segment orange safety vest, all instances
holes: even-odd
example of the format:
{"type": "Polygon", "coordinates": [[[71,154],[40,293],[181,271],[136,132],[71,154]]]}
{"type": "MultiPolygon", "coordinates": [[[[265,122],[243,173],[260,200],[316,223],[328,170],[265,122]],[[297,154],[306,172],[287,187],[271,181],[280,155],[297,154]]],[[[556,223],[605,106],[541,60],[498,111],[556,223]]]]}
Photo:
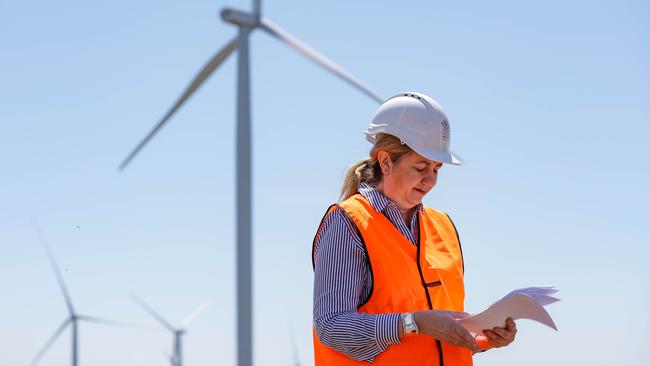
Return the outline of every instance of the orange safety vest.
{"type": "MultiPolygon", "coordinates": [[[[356,194],[338,205],[354,222],[359,231],[369,259],[373,282],[373,289],[367,302],[358,307],[358,312],[371,314],[411,312],[430,309],[460,311],[464,309],[463,259],[462,252],[455,227],[447,215],[439,211],[426,207],[419,214],[420,244],[416,247],[381,213],[377,212],[361,194],[356,194]]],[[[393,345],[375,357],[373,364],[377,366],[391,365],[472,366],[472,354],[470,350],[445,343],[426,335],[406,334],[399,344],[393,345]]],[[[369,365],[347,356],[321,343],[314,330],[314,353],[316,366],[369,365]]],[[[327,210],[326,216],[335,209],[337,205],[333,205],[327,210]]]]}

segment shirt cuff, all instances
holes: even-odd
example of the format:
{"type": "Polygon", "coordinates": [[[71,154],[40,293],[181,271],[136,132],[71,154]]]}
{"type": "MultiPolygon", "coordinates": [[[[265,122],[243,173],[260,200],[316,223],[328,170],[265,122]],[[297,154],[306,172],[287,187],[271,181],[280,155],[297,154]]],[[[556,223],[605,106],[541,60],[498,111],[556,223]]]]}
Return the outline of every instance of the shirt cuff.
{"type": "Polygon", "coordinates": [[[382,352],[392,345],[400,343],[399,334],[399,321],[401,321],[399,313],[392,313],[388,314],[378,314],[376,320],[376,325],[375,338],[382,352]]]}

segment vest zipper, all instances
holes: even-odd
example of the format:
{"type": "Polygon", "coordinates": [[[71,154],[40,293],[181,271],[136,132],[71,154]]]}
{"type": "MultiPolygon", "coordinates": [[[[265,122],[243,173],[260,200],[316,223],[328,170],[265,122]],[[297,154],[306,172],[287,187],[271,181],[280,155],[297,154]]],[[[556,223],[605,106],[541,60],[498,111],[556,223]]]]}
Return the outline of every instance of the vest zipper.
{"type": "MultiPolygon", "coordinates": [[[[422,229],[423,228],[419,227],[417,249],[417,254],[416,262],[418,270],[426,297],[428,305],[430,310],[434,310],[432,304],[428,290],[428,287],[425,281],[421,267],[420,262],[420,252],[422,236],[422,229]]],[[[436,343],[438,348],[439,357],[440,363],[439,361],[440,366],[444,366],[444,362],[441,341],[436,339],[436,343]]],[[[418,224],[419,226],[421,223],[421,217],[419,217],[418,224]]],[[[422,213],[418,213],[419,216],[422,213]]]]}

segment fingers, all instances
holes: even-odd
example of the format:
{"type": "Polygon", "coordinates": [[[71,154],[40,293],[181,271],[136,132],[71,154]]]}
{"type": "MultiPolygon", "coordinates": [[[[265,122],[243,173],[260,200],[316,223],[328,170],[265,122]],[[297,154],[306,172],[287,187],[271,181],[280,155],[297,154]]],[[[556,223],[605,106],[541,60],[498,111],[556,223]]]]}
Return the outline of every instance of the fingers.
{"type": "Polygon", "coordinates": [[[466,348],[474,352],[478,352],[482,350],[480,348],[477,344],[474,337],[464,328],[456,328],[456,335],[458,336],[457,341],[455,345],[466,348]]]}
{"type": "Polygon", "coordinates": [[[513,318],[508,318],[506,321],[506,326],[505,328],[501,327],[495,327],[490,331],[492,331],[502,337],[507,339],[514,338],[514,334],[516,333],[516,325],[512,319],[513,318]]]}
{"type": "Polygon", "coordinates": [[[491,347],[495,348],[499,348],[505,346],[505,340],[497,334],[490,330],[484,330],[483,333],[487,338],[491,347]]]}
{"type": "Polygon", "coordinates": [[[476,343],[473,336],[457,320],[470,316],[470,314],[463,312],[436,310],[429,310],[427,311],[419,311],[414,313],[414,319],[422,334],[429,335],[443,342],[468,349],[474,352],[479,352],[481,349],[476,343]]]}
{"type": "Polygon", "coordinates": [[[504,343],[505,339],[504,337],[493,330],[485,329],[487,330],[483,330],[483,334],[494,344],[499,344],[504,343]]]}
{"type": "Polygon", "coordinates": [[[503,347],[508,345],[513,342],[517,331],[516,329],[516,325],[512,319],[508,318],[506,321],[506,328],[498,327],[494,327],[493,329],[489,329],[483,330],[484,335],[487,337],[492,347],[503,347]]]}
{"type": "Polygon", "coordinates": [[[500,337],[504,338],[508,338],[508,337],[511,332],[510,332],[505,328],[494,327],[491,331],[500,337]]]}

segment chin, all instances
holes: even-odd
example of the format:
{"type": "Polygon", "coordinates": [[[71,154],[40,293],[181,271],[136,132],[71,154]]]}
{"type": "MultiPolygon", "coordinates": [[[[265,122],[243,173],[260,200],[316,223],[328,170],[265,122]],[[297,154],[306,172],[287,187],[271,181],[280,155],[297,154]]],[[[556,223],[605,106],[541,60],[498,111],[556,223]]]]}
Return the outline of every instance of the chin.
{"type": "Polygon", "coordinates": [[[409,200],[409,204],[411,207],[415,207],[416,206],[422,202],[422,199],[418,197],[419,198],[415,198],[415,196],[413,199],[409,200]]]}
{"type": "Polygon", "coordinates": [[[428,192],[420,192],[416,190],[414,190],[411,196],[412,200],[412,201],[416,201],[419,203],[424,197],[427,193],[428,192]]]}

